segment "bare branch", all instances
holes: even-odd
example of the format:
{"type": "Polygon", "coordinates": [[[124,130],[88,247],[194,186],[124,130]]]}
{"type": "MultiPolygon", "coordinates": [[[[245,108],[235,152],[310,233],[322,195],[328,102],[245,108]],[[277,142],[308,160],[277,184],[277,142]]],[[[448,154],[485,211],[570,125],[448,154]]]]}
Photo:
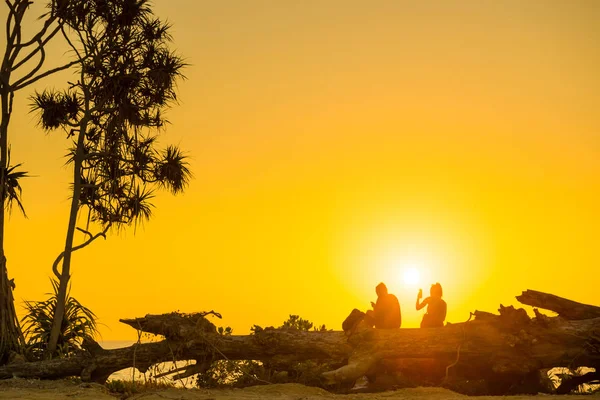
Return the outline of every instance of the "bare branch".
{"type": "Polygon", "coordinates": [[[86,235],[88,235],[91,239],[93,236],[90,232],[79,227],[76,227],[76,229],[85,234],[86,235]]]}
{"type": "Polygon", "coordinates": [[[60,26],[57,26],[51,34],[43,40],[37,42],[39,43],[39,44],[37,48],[29,53],[29,54],[12,67],[12,71],[14,71],[31,59],[33,56],[43,49],[43,48],[47,43],[50,40],[60,31],[60,26]]]}
{"type": "MultiPolygon", "coordinates": [[[[24,61],[19,62],[18,66],[12,69],[13,70],[17,68],[29,59],[38,52],[43,45],[48,41],[57,33],[56,28],[47,38],[42,41],[41,39],[45,34],[47,30],[57,18],[54,14],[46,20],[42,29],[27,42],[25,43],[21,43],[20,32],[20,25],[21,21],[19,21],[19,39],[14,47],[14,52],[10,60],[10,65],[14,64],[21,50],[33,44],[41,41],[43,44],[27,56],[24,61]]],[[[25,10],[21,13],[24,14],[25,10]]],[[[24,2],[28,4],[28,1],[24,2]]]]}
{"type": "Polygon", "coordinates": [[[19,84],[25,81],[35,75],[43,65],[44,62],[46,57],[45,51],[43,47],[42,47],[40,42],[40,59],[38,63],[30,72],[20,79],[15,82],[14,87],[15,88],[19,86],[19,84]]]}
{"type": "Polygon", "coordinates": [[[11,64],[13,63],[15,58],[17,57],[20,50],[19,46],[14,46],[15,38],[17,43],[21,43],[21,25],[24,14],[28,6],[27,1],[23,1],[10,10],[13,11],[14,9],[14,17],[15,19],[13,31],[9,38],[7,36],[7,43],[10,43],[11,48],[14,49],[14,53],[11,57],[9,52],[5,56],[5,61],[11,64]]]}
{"type": "MultiPolygon", "coordinates": [[[[4,0],[9,8],[9,15],[7,19],[6,28],[6,37],[7,41],[6,45],[6,49],[2,63],[2,71],[5,71],[9,63],[10,58],[10,54],[12,50],[14,42],[14,31],[11,35],[11,21],[14,17],[15,21],[15,27],[17,23],[17,15],[16,6],[11,4],[8,0],[4,0]]],[[[2,73],[2,79],[4,84],[8,85],[8,82],[4,80],[4,76],[2,73]]]]}
{"type": "Polygon", "coordinates": [[[154,375],[153,378],[156,379],[164,377],[181,371],[185,371],[187,370],[189,366],[187,365],[185,365],[185,366],[177,368],[158,374],[154,375]]]}
{"type": "MultiPolygon", "coordinates": [[[[11,35],[10,34],[10,29],[11,21],[15,13],[14,8],[14,7],[10,2],[9,0],[5,0],[5,2],[9,8],[9,14],[7,18],[6,27],[6,35],[7,41],[8,41],[11,35]]],[[[7,42],[7,46],[8,48],[8,44],[7,42]]]]}
{"type": "Polygon", "coordinates": [[[81,249],[85,247],[95,240],[100,237],[102,237],[106,240],[106,234],[108,231],[111,225],[109,223],[104,229],[102,232],[100,232],[93,236],[85,242],[79,245],[72,248],[72,251],[75,251],[81,249]]]}
{"type": "Polygon", "coordinates": [[[222,315],[220,313],[216,312],[213,310],[209,311],[203,312],[198,313],[203,317],[206,317],[208,315],[213,315],[220,319],[222,319],[222,315]]]}
{"type": "MultiPolygon", "coordinates": [[[[18,46],[22,48],[27,47],[34,43],[38,41],[43,37],[47,30],[56,19],[57,17],[53,14],[44,24],[43,28],[29,41],[25,43],[18,45],[18,46]]],[[[51,33],[49,37],[47,38],[48,40],[56,33],[58,29],[55,29],[55,32],[51,33]]]]}
{"type": "MultiPolygon", "coordinates": [[[[64,29],[64,25],[61,25],[60,27],[61,33],[62,31],[63,36],[69,45],[73,50],[76,54],[78,59],[81,61],[85,60],[84,59],[79,52],[70,39],[68,35],[65,31],[64,29]]],[[[77,32],[80,37],[80,40],[82,40],[81,35],[78,30],[77,32]]]]}
{"type": "MultiPolygon", "coordinates": [[[[93,236],[89,232],[85,231],[84,232],[89,234],[90,238],[88,240],[81,244],[72,248],[71,251],[73,252],[77,250],[81,249],[87,246],[95,240],[100,237],[106,238],[106,234],[109,229],[111,225],[110,222],[102,231],[93,236]]],[[[62,275],[58,271],[58,265],[64,257],[65,253],[64,250],[56,259],[53,264],[52,269],[55,275],[60,279],[62,275]]],[[[82,231],[82,229],[76,228],[82,231]]]]}
{"type": "Polygon", "coordinates": [[[12,86],[12,90],[16,91],[21,89],[35,82],[40,79],[52,74],[69,68],[79,63],[79,60],[76,60],[64,65],[47,71],[27,81],[21,82],[21,80],[12,86]]]}
{"type": "Polygon", "coordinates": [[[61,275],[62,276],[58,271],[58,265],[64,256],[64,252],[62,252],[57,258],[53,264],[52,268],[53,272],[58,279],[61,279],[61,275]]]}

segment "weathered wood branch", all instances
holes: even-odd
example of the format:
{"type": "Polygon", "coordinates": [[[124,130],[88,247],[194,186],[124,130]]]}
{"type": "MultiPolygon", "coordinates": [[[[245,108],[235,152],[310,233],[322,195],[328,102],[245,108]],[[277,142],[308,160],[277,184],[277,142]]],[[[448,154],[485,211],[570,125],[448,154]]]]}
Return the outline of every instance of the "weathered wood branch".
{"type": "Polygon", "coordinates": [[[554,295],[533,290],[525,290],[520,296],[516,296],[516,299],[523,304],[556,312],[560,316],[566,319],[573,320],[579,320],[596,318],[600,318],[600,307],[580,303],[554,295]]]}
{"type": "Polygon", "coordinates": [[[597,384],[600,380],[600,371],[596,370],[595,372],[589,372],[583,375],[579,376],[572,376],[567,378],[563,376],[562,381],[556,391],[557,394],[568,394],[579,386],[583,384],[589,383],[593,383],[597,384]]]}
{"type": "Polygon", "coordinates": [[[216,334],[217,330],[214,324],[213,324],[204,317],[209,314],[216,314],[220,319],[220,315],[212,311],[207,313],[184,314],[178,313],[174,313],[159,315],[153,315],[149,314],[142,318],[128,319],[120,319],[120,322],[128,325],[137,330],[157,335],[161,335],[171,339],[179,339],[187,337],[198,332],[211,333],[216,334]]]}

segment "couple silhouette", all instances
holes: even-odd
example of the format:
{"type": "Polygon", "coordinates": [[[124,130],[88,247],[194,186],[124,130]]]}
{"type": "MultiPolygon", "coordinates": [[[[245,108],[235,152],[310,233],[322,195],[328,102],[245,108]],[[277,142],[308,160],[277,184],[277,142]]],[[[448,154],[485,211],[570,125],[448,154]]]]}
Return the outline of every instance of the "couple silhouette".
{"type": "MultiPolygon", "coordinates": [[[[372,310],[368,310],[364,320],[368,325],[373,326],[378,329],[393,329],[400,328],[402,322],[400,305],[396,296],[388,292],[387,286],[383,283],[379,283],[376,287],[377,301],[371,302],[372,310]]],[[[420,328],[443,327],[447,309],[446,303],[442,298],[443,292],[440,283],[434,283],[430,289],[430,296],[422,300],[422,291],[420,288],[416,302],[416,310],[418,311],[427,306],[427,310],[423,317],[420,328]]]]}

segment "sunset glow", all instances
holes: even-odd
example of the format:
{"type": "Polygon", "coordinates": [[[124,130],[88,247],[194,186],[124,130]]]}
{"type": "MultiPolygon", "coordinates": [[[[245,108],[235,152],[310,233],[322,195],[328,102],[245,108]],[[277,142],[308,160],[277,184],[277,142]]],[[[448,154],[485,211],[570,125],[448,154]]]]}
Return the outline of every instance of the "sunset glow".
{"type": "MultiPolygon", "coordinates": [[[[419,286],[427,297],[431,283],[441,282],[448,307],[447,322],[464,322],[474,310],[496,311],[499,303],[510,306],[523,289],[538,289],[588,304],[600,304],[600,292],[591,280],[600,265],[597,230],[600,225],[600,50],[600,1],[395,1],[367,2],[350,0],[257,2],[180,0],[151,2],[157,16],[172,25],[173,48],[187,63],[176,95],[179,103],[166,112],[167,123],[160,137],[161,145],[176,144],[190,157],[191,184],[182,195],[155,192],[151,219],[140,226],[113,231],[72,255],[71,294],[98,316],[102,340],[136,339],[136,332],[118,320],[173,311],[192,312],[214,309],[224,317],[215,324],[232,327],[236,334],[248,333],[252,325],[276,326],[292,313],[337,331],[353,307],[365,310],[376,300],[375,286],[383,281],[402,305],[402,328],[418,327],[423,315],[413,309],[419,286]],[[575,267],[578,274],[564,274],[575,267]]],[[[30,111],[29,96],[50,87],[65,88],[77,75],[74,70],[47,78],[16,94],[11,119],[11,163],[21,163],[30,176],[21,182],[27,219],[14,210],[6,224],[7,269],[17,285],[14,294],[18,314],[23,312],[24,300],[41,300],[51,289],[52,264],[64,247],[72,172],[64,163],[71,141],[64,132],[43,132],[30,111]]],[[[50,67],[71,56],[65,44],[56,42],[46,52],[50,67]]],[[[33,16],[45,13],[43,3],[35,1],[33,16]]],[[[87,236],[77,230],[74,244],[81,244],[87,236]]],[[[80,215],[81,226],[86,227],[86,215],[80,215]]]]}
{"type": "Polygon", "coordinates": [[[403,280],[406,285],[415,286],[419,284],[420,282],[420,273],[418,269],[416,267],[412,266],[408,266],[404,268],[403,276],[403,280]]]}

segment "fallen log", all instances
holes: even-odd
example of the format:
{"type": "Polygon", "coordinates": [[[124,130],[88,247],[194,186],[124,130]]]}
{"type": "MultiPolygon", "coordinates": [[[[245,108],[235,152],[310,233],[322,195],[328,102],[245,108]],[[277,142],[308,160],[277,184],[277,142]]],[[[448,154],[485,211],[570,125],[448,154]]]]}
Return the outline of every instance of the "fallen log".
{"type": "MultiPolygon", "coordinates": [[[[158,316],[148,315],[147,320],[150,331],[161,325],[167,338],[161,342],[137,344],[124,348],[107,350],[103,349],[96,343],[85,343],[86,350],[70,357],[43,361],[8,364],[0,367],[0,380],[14,377],[29,378],[56,379],[71,376],[80,376],[83,380],[103,383],[112,373],[133,366],[144,373],[154,364],[173,361],[194,360],[198,363],[225,359],[274,361],[279,364],[286,364],[307,360],[340,360],[346,358],[351,351],[343,332],[307,332],[295,330],[282,330],[267,328],[253,335],[239,336],[223,336],[206,327],[213,323],[195,314],[184,315],[173,313],[158,316]],[[203,319],[198,330],[192,331],[190,327],[198,322],[198,317],[203,319]],[[180,337],[182,330],[189,336],[180,337]],[[177,329],[179,323],[184,329],[177,329]]],[[[136,324],[144,319],[122,320],[128,324],[136,324]]],[[[190,369],[199,368],[195,365],[190,365],[190,369]]]]}
{"type": "Polygon", "coordinates": [[[476,319],[465,323],[449,325],[443,328],[386,330],[364,329],[357,344],[347,366],[324,374],[332,383],[347,380],[353,380],[366,373],[381,359],[416,358],[433,358],[447,361],[449,365],[456,360],[453,368],[459,376],[469,377],[492,378],[498,374],[513,375],[526,375],[545,368],[568,365],[571,367],[600,365],[600,318],[577,321],[565,321],[558,318],[547,320],[542,324],[528,318],[522,309],[518,311],[511,307],[501,307],[501,315],[490,318],[487,314],[483,320],[476,319]]]}
{"type": "MultiPolygon", "coordinates": [[[[172,360],[172,349],[167,341],[155,343],[150,343],[111,350],[97,349],[90,351],[81,352],[68,358],[62,358],[33,362],[23,362],[8,364],[0,367],[0,379],[9,379],[13,377],[47,379],[57,379],[74,376],[80,377],[85,381],[104,383],[112,373],[132,366],[144,371],[152,365],[156,363],[172,360]]],[[[101,347],[97,345],[92,347],[101,347]]]]}
{"type": "Polygon", "coordinates": [[[344,324],[346,331],[324,331],[314,332],[272,328],[258,329],[251,335],[221,335],[203,314],[182,314],[148,315],[143,318],[121,320],[126,324],[143,331],[164,336],[166,340],[156,343],[137,344],[123,349],[106,350],[87,342],[86,351],[68,358],[0,366],[0,378],[20,377],[53,379],[69,376],[78,376],[87,381],[104,382],[111,373],[133,366],[143,372],[156,363],[178,360],[195,360],[197,364],[173,372],[185,376],[204,371],[215,360],[258,360],[283,367],[304,361],[338,362],[341,367],[323,374],[324,379],[330,384],[350,382],[364,375],[376,377],[383,368],[418,368],[419,362],[402,363],[401,360],[431,360],[445,376],[446,381],[485,381],[496,386],[489,386],[481,392],[498,394],[511,392],[507,388],[518,382],[529,384],[539,378],[539,371],[554,367],[600,367],[600,318],[577,320],[567,320],[561,317],[547,317],[538,313],[536,318],[531,319],[524,310],[501,306],[498,314],[474,312],[475,319],[464,323],[450,324],[442,328],[376,330],[366,326],[353,311],[353,322],[344,324]]]}
{"type": "Polygon", "coordinates": [[[580,303],[554,295],[533,290],[525,290],[520,296],[516,296],[516,299],[523,304],[548,310],[558,313],[559,316],[570,320],[579,320],[596,318],[600,318],[600,307],[580,303]]]}

